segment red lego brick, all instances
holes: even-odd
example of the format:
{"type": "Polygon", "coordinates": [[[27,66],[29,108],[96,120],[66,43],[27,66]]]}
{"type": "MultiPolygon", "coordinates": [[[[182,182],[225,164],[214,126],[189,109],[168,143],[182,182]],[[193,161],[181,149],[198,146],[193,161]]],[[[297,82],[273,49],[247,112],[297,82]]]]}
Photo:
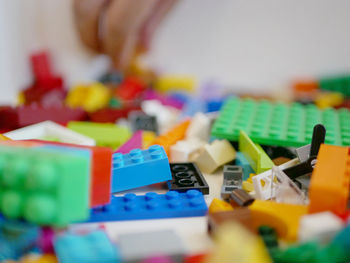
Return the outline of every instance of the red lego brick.
{"type": "Polygon", "coordinates": [[[120,108],[121,109],[115,108],[105,108],[89,114],[89,117],[91,121],[96,122],[111,122],[113,123],[117,120],[121,118],[127,118],[129,112],[141,110],[140,106],[126,106],[128,107],[120,108]]]}
{"type": "Polygon", "coordinates": [[[61,106],[65,103],[64,102],[67,92],[66,90],[62,88],[62,82],[61,80],[61,84],[57,84],[57,88],[49,89],[41,88],[46,86],[38,86],[34,85],[22,91],[24,98],[24,103],[25,105],[29,105],[33,103],[36,103],[40,105],[45,107],[52,106],[61,106]]]}
{"type": "Polygon", "coordinates": [[[15,129],[18,128],[18,116],[17,112],[13,107],[9,106],[0,106],[0,128],[2,131],[7,130],[15,129]]]}
{"type": "Polygon", "coordinates": [[[126,100],[131,100],[136,98],[139,97],[146,87],[145,83],[140,80],[140,79],[133,77],[128,77],[123,80],[123,81],[119,86],[116,92],[117,97],[126,100]]]}
{"type": "Polygon", "coordinates": [[[185,257],[184,262],[185,263],[204,263],[208,255],[209,254],[197,254],[193,255],[190,255],[185,257]]]}
{"type": "Polygon", "coordinates": [[[40,52],[32,54],[30,57],[31,66],[33,74],[34,75],[36,79],[44,79],[50,77],[51,77],[52,73],[51,72],[50,61],[48,53],[45,51],[40,51],[40,52]]]}

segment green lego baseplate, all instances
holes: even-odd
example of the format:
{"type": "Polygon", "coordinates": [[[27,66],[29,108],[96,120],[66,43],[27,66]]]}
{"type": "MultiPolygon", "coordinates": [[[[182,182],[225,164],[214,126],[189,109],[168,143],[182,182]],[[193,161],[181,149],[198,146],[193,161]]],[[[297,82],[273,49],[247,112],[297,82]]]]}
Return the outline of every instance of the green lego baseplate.
{"type": "Polygon", "coordinates": [[[336,92],[342,93],[344,95],[348,97],[350,97],[350,75],[344,75],[346,76],[331,77],[327,78],[323,78],[319,80],[319,86],[321,90],[336,92]]]}
{"type": "Polygon", "coordinates": [[[89,209],[89,164],[88,159],[74,154],[53,152],[52,150],[18,147],[0,146],[0,213],[7,218],[14,219],[23,219],[29,222],[42,225],[64,226],[72,222],[84,220],[88,217],[89,209]]]}
{"type": "Polygon", "coordinates": [[[274,102],[263,100],[259,100],[235,98],[227,100],[220,112],[219,116],[215,122],[212,129],[211,134],[216,137],[238,142],[240,130],[245,131],[250,138],[256,143],[267,145],[288,146],[299,147],[311,143],[314,125],[321,123],[327,128],[325,143],[329,144],[346,146],[350,144],[350,111],[346,109],[340,109],[338,110],[330,108],[321,110],[312,104],[304,105],[297,103],[288,104],[279,102],[274,102]]]}

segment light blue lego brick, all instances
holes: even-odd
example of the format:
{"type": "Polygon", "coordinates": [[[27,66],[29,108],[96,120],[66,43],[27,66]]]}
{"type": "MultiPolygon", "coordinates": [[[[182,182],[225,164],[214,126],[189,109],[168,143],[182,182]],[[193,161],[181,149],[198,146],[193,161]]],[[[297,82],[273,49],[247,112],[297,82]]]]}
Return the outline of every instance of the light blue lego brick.
{"type": "Polygon", "coordinates": [[[165,194],[159,194],[151,192],[138,196],[132,193],[125,194],[124,196],[118,197],[112,196],[111,203],[107,205],[97,208],[90,209],[90,218],[87,222],[117,221],[126,220],[153,219],[162,218],[185,217],[189,217],[202,216],[206,215],[208,209],[202,193],[196,190],[190,190],[185,193],[179,193],[175,191],[170,191],[165,194]]]}
{"type": "Polygon", "coordinates": [[[54,243],[54,247],[56,255],[60,263],[70,263],[74,262],[85,263],[112,263],[121,262],[119,254],[116,247],[111,243],[105,232],[101,231],[95,231],[85,235],[78,235],[67,233],[62,236],[57,237],[54,243]]]}
{"type": "Polygon", "coordinates": [[[188,100],[184,106],[184,107],[181,114],[182,117],[193,116],[198,112],[205,112],[207,111],[207,107],[206,102],[198,98],[192,98],[188,100]]]}
{"type": "Polygon", "coordinates": [[[134,149],[127,154],[115,153],[113,156],[112,180],[111,189],[112,193],[118,192],[135,188],[171,180],[172,178],[171,172],[168,159],[163,147],[157,145],[153,145],[146,150],[134,149]]]}
{"type": "Polygon", "coordinates": [[[248,179],[250,174],[253,173],[255,173],[253,169],[250,165],[248,161],[241,152],[237,152],[236,157],[236,165],[241,166],[243,169],[243,180],[247,180],[248,179]]]}

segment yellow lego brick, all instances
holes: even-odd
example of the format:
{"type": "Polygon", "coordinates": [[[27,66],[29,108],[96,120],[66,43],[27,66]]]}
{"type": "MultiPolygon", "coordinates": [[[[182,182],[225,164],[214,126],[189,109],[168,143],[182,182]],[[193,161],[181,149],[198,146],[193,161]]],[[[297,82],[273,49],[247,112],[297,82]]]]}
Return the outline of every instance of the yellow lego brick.
{"type": "Polygon", "coordinates": [[[264,244],[261,238],[251,233],[238,223],[230,222],[231,223],[226,223],[219,227],[219,228],[215,234],[215,240],[216,245],[213,252],[205,259],[204,263],[230,263],[234,262],[245,263],[273,263],[264,244]]]}
{"type": "Polygon", "coordinates": [[[329,107],[333,107],[338,106],[342,104],[344,100],[344,95],[340,93],[336,92],[324,92],[320,93],[316,96],[315,103],[319,108],[324,109],[329,107]]]}
{"type": "Polygon", "coordinates": [[[108,105],[110,98],[110,92],[108,88],[100,83],[91,83],[93,84],[81,85],[77,85],[72,88],[69,92],[66,99],[66,105],[73,108],[77,107],[81,107],[85,110],[89,112],[93,112],[97,110],[105,107],[108,105]]]}
{"type": "Polygon", "coordinates": [[[297,235],[298,231],[300,218],[304,215],[307,214],[308,208],[306,205],[298,205],[282,203],[279,203],[272,201],[255,200],[249,208],[252,212],[253,218],[253,223],[256,228],[262,225],[268,225],[275,228],[280,238],[282,238],[288,241],[294,241],[297,239],[297,235]]]}
{"type": "Polygon", "coordinates": [[[228,203],[224,201],[217,198],[214,198],[209,207],[209,213],[212,213],[224,211],[229,211],[233,210],[233,207],[228,203]]]}
{"type": "Polygon", "coordinates": [[[146,149],[149,148],[149,147],[154,140],[157,136],[154,132],[150,131],[143,131],[142,134],[142,149],[146,149]]]}
{"type": "Polygon", "coordinates": [[[19,92],[17,98],[17,105],[20,106],[24,104],[25,104],[25,97],[23,93],[24,92],[19,92]]]}
{"type": "Polygon", "coordinates": [[[197,82],[195,78],[190,76],[182,76],[170,75],[166,75],[158,78],[156,82],[155,87],[156,89],[162,92],[175,91],[184,91],[191,92],[195,90],[197,83],[195,82],[197,82]]]}
{"type": "Polygon", "coordinates": [[[242,184],[242,189],[246,191],[246,192],[250,192],[254,191],[254,186],[252,182],[250,182],[247,180],[248,181],[243,181],[242,184]]]}
{"type": "Polygon", "coordinates": [[[1,134],[0,135],[0,141],[8,140],[12,140],[11,139],[1,134]]]}

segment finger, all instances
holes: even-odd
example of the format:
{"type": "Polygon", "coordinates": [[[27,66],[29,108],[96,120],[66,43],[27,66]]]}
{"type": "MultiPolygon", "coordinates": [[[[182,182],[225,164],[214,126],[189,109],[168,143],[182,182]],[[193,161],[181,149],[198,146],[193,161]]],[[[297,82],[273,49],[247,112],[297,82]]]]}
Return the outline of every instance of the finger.
{"type": "Polygon", "coordinates": [[[116,67],[123,70],[128,66],[133,55],[139,38],[138,34],[142,25],[149,16],[158,0],[117,0],[112,2],[105,14],[101,27],[101,44],[103,48],[103,51],[111,57],[116,67]]]}
{"type": "Polygon", "coordinates": [[[99,35],[99,20],[101,14],[108,4],[110,0],[73,0],[73,9],[75,20],[76,26],[80,37],[83,43],[90,48],[96,51],[100,51],[99,38],[98,33],[99,35]]]}

